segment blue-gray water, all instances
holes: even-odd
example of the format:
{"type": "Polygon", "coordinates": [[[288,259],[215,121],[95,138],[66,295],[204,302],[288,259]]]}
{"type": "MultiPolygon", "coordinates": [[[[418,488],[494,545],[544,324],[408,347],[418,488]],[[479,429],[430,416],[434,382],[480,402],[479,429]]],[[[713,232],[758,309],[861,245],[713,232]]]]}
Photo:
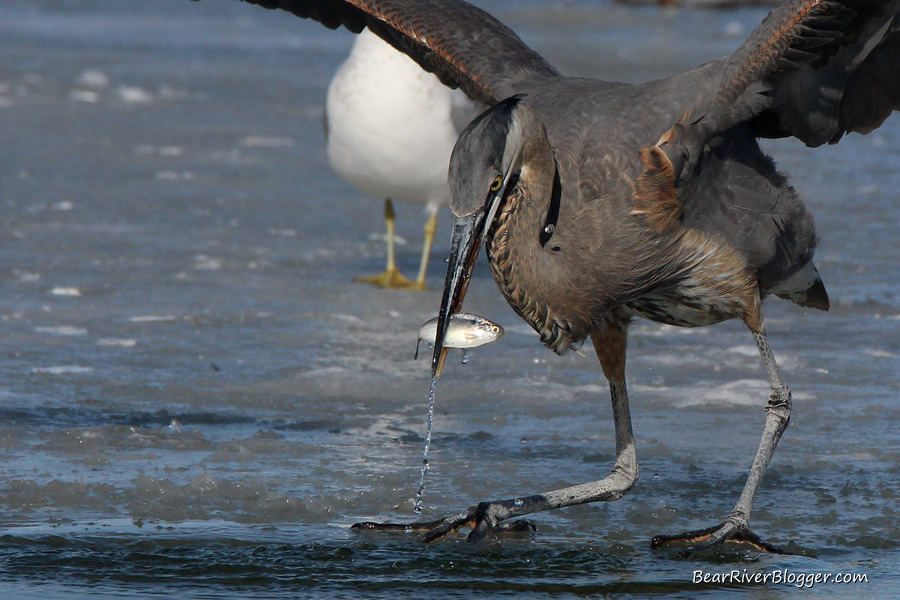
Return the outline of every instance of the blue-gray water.
{"type": "MultiPolygon", "coordinates": [[[[381,201],[364,198],[327,169],[321,126],[325,85],[350,46],[351,35],[229,0],[97,0],[3,0],[0,14],[0,598],[115,597],[241,598],[554,597],[722,596],[898,598],[898,394],[900,390],[900,270],[896,260],[900,230],[900,117],[867,137],[851,136],[835,147],[810,150],[790,140],[767,144],[815,213],[822,238],[817,261],[834,303],[830,313],[808,312],[776,300],[765,305],[771,343],[794,393],[796,410],[756,501],[752,526],[769,541],[803,551],[807,556],[777,557],[735,552],[683,560],[648,549],[651,536],[712,524],[734,506],[761,433],[768,387],[752,339],[738,322],[688,331],[637,321],[630,339],[629,380],[642,479],[623,500],[536,515],[538,534],[468,545],[456,538],[426,547],[403,535],[358,534],[347,526],[358,519],[411,519],[422,449],[429,383],[428,361],[412,361],[417,327],[437,312],[449,218],[442,219],[426,293],[383,291],[350,282],[383,267],[381,201]],[[869,583],[818,585],[804,591],[790,585],[692,584],[694,570],[722,574],[733,569],[764,573],[865,573],[869,583]]],[[[465,305],[506,327],[502,341],[473,351],[469,366],[450,361],[439,385],[424,518],[450,515],[479,500],[513,497],[604,476],[612,463],[614,444],[607,389],[594,355],[555,357],[507,307],[481,263],[465,305]]],[[[495,2],[483,3],[563,71],[640,82],[732,51],[765,13],[761,8],[716,12],[627,8],[603,2],[495,2]]],[[[418,207],[399,206],[400,264],[409,275],[415,271],[424,215],[418,207]]]]}

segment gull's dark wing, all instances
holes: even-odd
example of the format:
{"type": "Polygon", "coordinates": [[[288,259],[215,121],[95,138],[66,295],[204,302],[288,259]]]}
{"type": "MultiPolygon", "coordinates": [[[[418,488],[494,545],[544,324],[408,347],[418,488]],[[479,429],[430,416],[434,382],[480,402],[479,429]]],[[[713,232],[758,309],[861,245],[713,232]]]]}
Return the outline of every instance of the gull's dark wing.
{"type": "Polygon", "coordinates": [[[714,128],[721,131],[736,123],[751,120],[759,137],[794,136],[811,146],[837,142],[846,132],[869,132],[877,127],[900,106],[900,0],[786,0],[776,7],[733,55],[724,60],[718,93],[707,114],[714,128]]]}
{"type": "Polygon", "coordinates": [[[286,10],[300,17],[316,20],[331,28],[343,26],[356,33],[367,27],[413,59],[426,70],[435,73],[445,85],[461,89],[473,99],[486,104],[492,104],[525,90],[532,84],[544,79],[558,77],[559,73],[535,51],[530,48],[513,32],[485,11],[461,1],[445,0],[243,0],[266,8],[286,10]]]}

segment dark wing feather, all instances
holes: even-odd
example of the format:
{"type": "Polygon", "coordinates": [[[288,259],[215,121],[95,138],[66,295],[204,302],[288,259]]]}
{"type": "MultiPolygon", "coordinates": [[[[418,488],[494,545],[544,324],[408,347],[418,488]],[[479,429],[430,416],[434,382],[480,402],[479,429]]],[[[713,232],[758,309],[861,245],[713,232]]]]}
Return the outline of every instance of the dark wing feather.
{"type": "Polygon", "coordinates": [[[484,11],[465,2],[448,0],[243,0],[266,8],[286,10],[300,17],[316,20],[331,28],[343,26],[356,33],[367,27],[413,59],[427,71],[435,73],[445,85],[459,88],[476,101],[492,104],[526,90],[530,84],[544,79],[558,77],[559,73],[536,52],[526,45],[515,33],[484,11]]]}
{"type": "Polygon", "coordinates": [[[741,121],[753,119],[757,135],[769,137],[795,136],[811,146],[837,141],[847,131],[868,132],[880,125],[891,112],[900,108],[900,0],[792,0],[779,4],[735,53],[724,61],[721,82],[714,103],[704,111],[709,132],[722,131],[741,121]]]}
{"type": "Polygon", "coordinates": [[[895,32],[871,53],[851,77],[848,83],[840,109],[840,125],[831,141],[836,142],[844,131],[867,133],[881,125],[893,111],[900,110],[900,32],[895,32]]]}
{"type": "Polygon", "coordinates": [[[744,124],[712,139],[698,158],[692,176],[683,182],[680,198],[683,202],[684,224],[691,228],[726,236],[729,244],[739,251],[756,273],[761,287],[765,291],[787,278],[812,259],[817,237],[813,220],[799,197],[783,175],[778,173],[772,160],[761,152],[756,139],[747,130],[750,125],[744,124]]]}

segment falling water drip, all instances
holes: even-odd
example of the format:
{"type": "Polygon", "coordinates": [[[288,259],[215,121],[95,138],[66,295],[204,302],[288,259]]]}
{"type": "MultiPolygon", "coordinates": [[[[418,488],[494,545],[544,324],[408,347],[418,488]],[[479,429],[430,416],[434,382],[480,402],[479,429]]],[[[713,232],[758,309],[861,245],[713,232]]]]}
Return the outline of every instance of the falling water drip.
{"type": "Polygon", "coordinates": [[[463,351],[462,357],[462,361],[461,361],[463,365],[467,365],[469,361],[469,352],[467,348],[464,348],[463,351]]]}
{"type": "Polygon", "coordinates": [[[429,469],[428,456],[431,444],[433,425],[436,377],[433,377],[431,382],[429,396],[429,406],[427,418],[427,424],[421,472],[419,486],[416,495],[416,500],[414,506],[414,512],[417,516],[421,514],[426,473],[429,469]]]}

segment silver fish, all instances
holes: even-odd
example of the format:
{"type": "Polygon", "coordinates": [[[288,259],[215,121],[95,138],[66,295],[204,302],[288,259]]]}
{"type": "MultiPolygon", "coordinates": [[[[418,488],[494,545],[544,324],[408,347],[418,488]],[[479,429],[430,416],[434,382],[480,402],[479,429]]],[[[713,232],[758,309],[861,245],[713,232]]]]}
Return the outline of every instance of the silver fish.
{"type": "MultiPolygon", "coordinates": [[[[451,316],[445,336],[444,343],[444,348],[459,348],[468,349],[484,345],[498,340],[504,333],[502,326],[478,315],[467,313],[458,313],[451,316]]],[[[415,358],[418,357],[420,342],[425,341],[429,347],[433,346],[436,337],[438,317],[425,322],[419,330],[415,358]]]]}

